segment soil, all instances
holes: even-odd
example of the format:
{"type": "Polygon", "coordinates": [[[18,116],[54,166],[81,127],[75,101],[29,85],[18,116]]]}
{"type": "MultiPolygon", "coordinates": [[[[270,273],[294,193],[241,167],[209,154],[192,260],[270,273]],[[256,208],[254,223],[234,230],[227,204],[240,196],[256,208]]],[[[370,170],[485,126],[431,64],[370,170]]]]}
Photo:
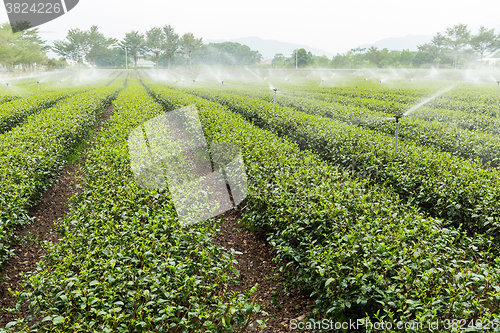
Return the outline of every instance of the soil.
{"type": "Polygon", "coordinates": [[[255,284],[259,284],[254,297],[256,303],[263,305],[262,310],[268,313],[267,317],[259,316],[254,319],[267,320],[265,330],[257,329],[258,325],[254,323],[254,329],[248,327],[247,331],[277,333],[290,332],[289,323],[291,319],[303,320],[311,311],[311,307],[314,301],[306,295],[300,293],[295,290],[285,291],[283,279],[278,269],[278,265],[273,260],[275,254],[263,235],[253,233],[241,225],[241,210],[233,210],[225,214],[225,220],[221,228],[221,232],[214,237],[214,243],[225,248],[230,252],[231,248],[243,254],[235,255],[238,262],[237,268],[239,272],[239,284],[231,286],[232,291],[241,293],[252,288],[255,284]]]}
{"type": "MultiPolygon", "coordinates": [[[[13,247],[14,251],[14,255],[7,261],[2,272],[3,280],[0,284],[0,306],[2,310],[0,313],[0,326],[4,328],[7,323],[16,319],[17,315],[12,314],[4,310],[4,308],[14,308],[16,300],[14,296],[9,290],[16,291],[22,291],[21,282],[24,280],[22,275],[36,270],[38,262],[42,259],[44,252],[42,245],[42,241],[48,241],[53,243],[57,242],[60,236],[56,231],[55,221],[60,218],[66,213],[68,209],[66,205],[70,197],[79,192],[76,181],[73,176],[76,170],[74,165],[68,165],[59,176],[55,184],[46,192],[41,200],[29,210],[29,215],[35,219],[31,224],[14,231],[14,235],[24,237],[29,236],[37,238],[37,241],[29,240],[20,242],[13,247]]],[[[28,309],[23,308],[23,313],[28,309]]]]}
{"type": "MultiPolygon", "coordinates": [[[[263,309],[269,316],[258,316],[253,319],[267,320],[265,329],[260,330],[255,323],[253,328],[247,328],[247,332],[270,332],[275,333],[290,332],[289,320],[296,318],[302,320],[310,311],[313,300],[306,295],[293,290],[286,291],[277,265],[272,259],[276,257],[271,247],[265,239],[265,235],[258,235],[246,229],[241,226],[241,211],[237,209],[227,212],[224,216],[225,220],[221,227],[221,232],[214,237],[214,243],[225,248],[230,252],[231,248],[242,253],[236,255],[240,283],[231,285],[230,290],[240,293],[259,284],[253,299],[259,304],[263,305],[263,309]]],[[[22,275],[36,270],[38,263],[44,257],[43,241],[57,242],[61,236],[57,232],[56,221],[68,212],[67,203],[72,196],[81,192],[77,177],[79,170],[78,165],[71,164],[66,166],[54,183],[43,195],[40,201],[29,209],[29,215],[34,218],[32,223],[14,230],[14,234],[24,239],[13,246],[14,254],[4,266],[0,283],[0,327],[4,327],[9,322],[15,320],[19,316],[24,317],[30,314],[26,305],[22,307],[20,314],[12,314],[4,309],[15,307],[16,299],[10,291],[22,291],[21,283],[24,279],[22,275]],[[26,237],[37,237],[36,241],[26,237]]],[[[99,122],[93,127],[98,131],[102,124],[109,119],[113,111],[112,105],[106,109],[99,122]]],[[[85,159],[84,153],[78,163],[82,163],[85,159]]]]}
{"type": "MultiPolygon", "coordinates": [[[[72,196],[81,192],[76,176],[79,171],[78,166],[74,164],[68,164],[63,170],[49,189],[43,194],[41,199],[29,209],[29,216],[33,218],[32,223],[15,229],[13,234],[22,240],[13,245],[14,254],[5,264],[1,272],[0,291],[0,327],[4,327],[8,323],[16,319],[19,315],[24,317],[29,313],[26,305],[22,307],[22,312],[18,315],[5,310],[16,306],[16,298],[10,291],[22,291],[21,283],[24,279],[22,275],[36,270],[38,263],[44,257],[43,241],[57,242],[61,236],[57,231],[56,221],[68,212],[67,203],[72,196]]],[[[110,117],[114,108],[110,106],[104,110],[103,114],[92,128],[97,131],[110,117]]]]}

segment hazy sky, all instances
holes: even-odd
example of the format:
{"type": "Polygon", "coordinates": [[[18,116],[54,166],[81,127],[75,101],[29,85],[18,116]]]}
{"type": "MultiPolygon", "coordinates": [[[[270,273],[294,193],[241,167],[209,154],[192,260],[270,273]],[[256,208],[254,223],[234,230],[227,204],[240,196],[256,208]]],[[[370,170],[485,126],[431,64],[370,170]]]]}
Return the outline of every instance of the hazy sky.
{"type": "MultiPolygon", "coordinates": [[[[71,11],[65,15],[41,26],[42,37],[51,40],[64,38],[68,30],[72,28],[88,29],[92,25],[96,24],[105,35],[121,39],[125,33],[134,30],[144,31],[155,26],[172,25],[180,35],[189,31],[204,39],[228,39],[253,36],[316,47],[334,53],[342,53],[361,44],[372,43],[384,38],[393,37],[401,37],[409,34],[420,35],[432,35],[458,23],[465,23],[475,31],[480,25],[500,29],[500,1],[496,0],[351,0],[338,1],[332,0],[304,0],[300,1],[264,0],[243,1],[230,0],[143,0],[139,1],[121,0],[80,0],[79,4],[71,11]]],[[[8,21],[5,6],[0,11],[0,22],[8,21]]]]}

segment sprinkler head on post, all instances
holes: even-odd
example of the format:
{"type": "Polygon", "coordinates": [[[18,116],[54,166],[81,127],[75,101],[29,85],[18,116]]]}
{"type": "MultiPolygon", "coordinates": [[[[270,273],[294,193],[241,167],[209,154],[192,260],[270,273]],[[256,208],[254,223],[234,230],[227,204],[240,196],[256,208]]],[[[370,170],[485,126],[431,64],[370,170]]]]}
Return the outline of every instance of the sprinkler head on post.
{"type": "Polygon", "coordinates": [[[274,116],[275,106],[276,98],[276,94],[278,90],[277,88],[272,88],[272,89],[274,92],[273,108],[273,114],[274,116]]]}
{"type": "Polygon", "coordinates": [[[399,123],[399,119],[403,117],[404,116],[403,113],[398,113],[395,115],[396,123],[399,123]]]}
{"type": "Polygon", "coordinates": [[[395,116],[396,122],[395,135],[394,152],[397,157],[398,148],[398,144],[399,128],[399,119],[403,117],[403,114],[401,113],[397,113],[395,116]]]}

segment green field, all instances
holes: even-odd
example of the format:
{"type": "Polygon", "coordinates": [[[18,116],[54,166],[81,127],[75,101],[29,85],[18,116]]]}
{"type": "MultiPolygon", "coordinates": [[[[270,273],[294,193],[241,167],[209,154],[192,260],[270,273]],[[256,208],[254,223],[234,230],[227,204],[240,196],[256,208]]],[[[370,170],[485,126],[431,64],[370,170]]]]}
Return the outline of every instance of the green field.
{"type": "Polygon", "coordinates": [[[212,242],[224,219],[216,218],[188,226],[180,226],[170,191],[140,188],[133,179],[127,137],[138,126],[159,115],[186,106],[196,106],[207,142],[231,142],[241,149],[248,181],[248,197],[236,209],[242,213],[242,224],[251,231],[266,236],[286,283],[314,300],[310,317],[340,322],[361,320],[390,323],[394,333],[398,322],[428,323],[439,321],[443,331],[458,331],[456,319],[465,321],[471,331],[500,328],[500,102],[496,82],[485,78],[472,82],[459,70],[432,76],[427,71],[265,70],[254,67],[237,69],[151,70],[127,71],[117,70],[72,72],[22,79],[10,84],[8,92],[0,92],[0,262],[7,265],[18,241],[13,231],[33,222],[28,213],[67,164],[79,160],[81,191],[70,200],[68,213],[55,222],[62,235],[60,242],[45,245],[46,252],[36,272],[27,275],[16,299],[35,315],[6,325],[13,331],[96,332],[242,332],[266,323],[252,319],[255,313],[265,317],[258,300],[253,299],[254,287],[236,294],[231,288],[238,270],[237,256],[212,242]],[[398,143],[395,147],[396,119],[399,114],[398,143]],[[109,119],[102,118],[105,109],[112,109],[109,119]],[[414,111],[412,107],[432,97],[414,111]],[[445,323],[456,325],[445,329],[445,323]]]}

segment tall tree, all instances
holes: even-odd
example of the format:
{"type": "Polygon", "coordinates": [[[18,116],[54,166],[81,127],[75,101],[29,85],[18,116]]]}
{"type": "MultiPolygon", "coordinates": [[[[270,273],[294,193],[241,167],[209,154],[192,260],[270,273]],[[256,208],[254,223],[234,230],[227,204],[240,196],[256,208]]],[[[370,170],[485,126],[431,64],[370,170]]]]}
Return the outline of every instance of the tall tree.
{"type": "Polygon", "coordinates": [[[495,34],[494,28],[489,30],[482,26],[481,26],[477,35],[472,36],[469,43],[472,49],[480,55],[481,68],[483,64],[483,57],[486,52],[490,53],[494,53],[496,51],[500,49],[500,36],[495,34]]]}
{"type": "Polygon", "coordinates": [[[0,62],[5,69],[6,70],[22,57],[20,55],[20,50],[18,46],[18,40],[20,33],[13,34],[9,23],[4,23],[0,28],[0,62]]]}
{"type": "Polygon", "coordinates": [[[34,63],[42,63],[46,61],[46,52],[48,48],[38,34],[38,29],[32,29],[14,33],[9,23],[0,24],[0,62],[5,69],[9,69],[16,65],[21,65],[24,70],[31,69],[34,63]]]}
{"type": "Polygon", "coordinates": [[[202,42],[202,38],[196,39],[192,33],[187,33],[182,36],[180,43],[182,49],[184,53],[188,55],[190,70],[191,68],[191,62],[192,54],[198,50],[199,49],[200,49],[203,44],[202,42]]]}
{"type": "Polygon", "coordinates": [[[446,37],[441,34],[442,33],[437,33],[433,38],[430,43],[424,44],[418,46],[419,51],[423,53],[428,57],[430,61],[434,62],[437,69],[443,59],[446,48],[446,37]]]}
{"type": "Polygon", "coordinates": [[[292,54],[293,63],[298,65],[296,66],[300,67],[304,67],[308,65],[312,62],[312,56],[311,52],[307,52],[304,48],[300,48],[302,49],[295,50],[292,54]]]}
{"type": "Polygon", "coordinates": [[[156,69],[158,69],[158,63],[160,55],[163,51],[163,47],[165,42],[165,34],[162,29],[158,27],[154,27],[146,32],[146,40],[145,44],[148,51],[154,56],[156,64],[156,69]]]}
{"type": "Polygon", "coordinates": [[[247,65],[251,65],[261,61],[262,55],[257,51],[253,51],[247,45],[231,42],[225,42],[221,43],[210,43],[202,47],[200,51],[193,56],[193,63],[204,63],[208,65],[240,65],[238,66],[247,65]]]}
{"type": "Polygon", "coordinates": [[[87,57],[90,50],[90,46],[88,40],[87,34],[83,31],[79,29],[70,29],[67,34],[66,39],[61,41],[57,40],[54,43],[52,50],[56,53],[64,57],[75,61],[79,63],[79,64],[83,63],[83,59],[87,57]]]}
{"type": "Polygon", "coordinates": [[[40,29],[36,28],[35,29],[25,30],[23,30],[21,36],[20,34],[20,39],[26,41],[31,42],[29,43],[35,44],[39,46],[41,51],[46,52],[50,50],[50,46],[45,45],[46,41],[42,40],[40,36],[39,35],[39,30],[40,29]]]}
{"type": "Polygon", "coordinates": [[[137,69],[137,62],[140,55],[144,55],[147,51],[145,43],[144,36],[137,31],[131,31],[130,33],[126,33],[125,38],[118,44],[122,48],[127,49],[128,55],[134,59],[135,69],[137,69]]]}
{"type": "Polygon", "coordinates": [[[106,38],[103,34],[98,31],[98,27],[96,25],[92,25],[89,31],[85,32],[86,36],[88,40],[89,49],[88,54],[88,59],[90,63],[91,61],[92,66],[95,66],[95,61],[98,56],[106,53],[109,47],[118,42],[113,38],[106,38]]]}
{"type": "Polygon", "coordinates": [[[118,68],[122,66],[125,62],[125,55],[124,50],[117,47],[116,48],[112,48],[108,49],[105,53],[98,56],[95,61],[96,61],[96,65],[102,67],[113,67],[118,68]]]}
{"type": "Polygon", "coordinates": [[[381,50],[378,50],[376,46],[372,46],[368,49],[367,54],[367,56],[368,60],[374,64],[379,67],[383,67],[384,63],[384,59],[385,61],[387,57],[388,58],[389,54],[388,50],[385,48],[381,50]]]}
{"type": "Polygon", "coordinates": [[[458,24],[450,28],[449,26],[446,30],[446,35],[445,42],[448,47],[453,51],[454,55],[454,68],[457,69],[458,55],[459,51],[465,47],[469,43],[470,37],[470,32],[467,28],[467,24],[458,24]]]}
{"type": "Polygon", "coordinates": [[[164,38],[163,49],[168,58],[168,67],[166,68],[170,69],[170,63],[171,59],[180,46],[180,40],[179,36],[176,32],[175,34],[174,28],[169,25],[166,25],[163,29],[165,40],[164,38]]]}

